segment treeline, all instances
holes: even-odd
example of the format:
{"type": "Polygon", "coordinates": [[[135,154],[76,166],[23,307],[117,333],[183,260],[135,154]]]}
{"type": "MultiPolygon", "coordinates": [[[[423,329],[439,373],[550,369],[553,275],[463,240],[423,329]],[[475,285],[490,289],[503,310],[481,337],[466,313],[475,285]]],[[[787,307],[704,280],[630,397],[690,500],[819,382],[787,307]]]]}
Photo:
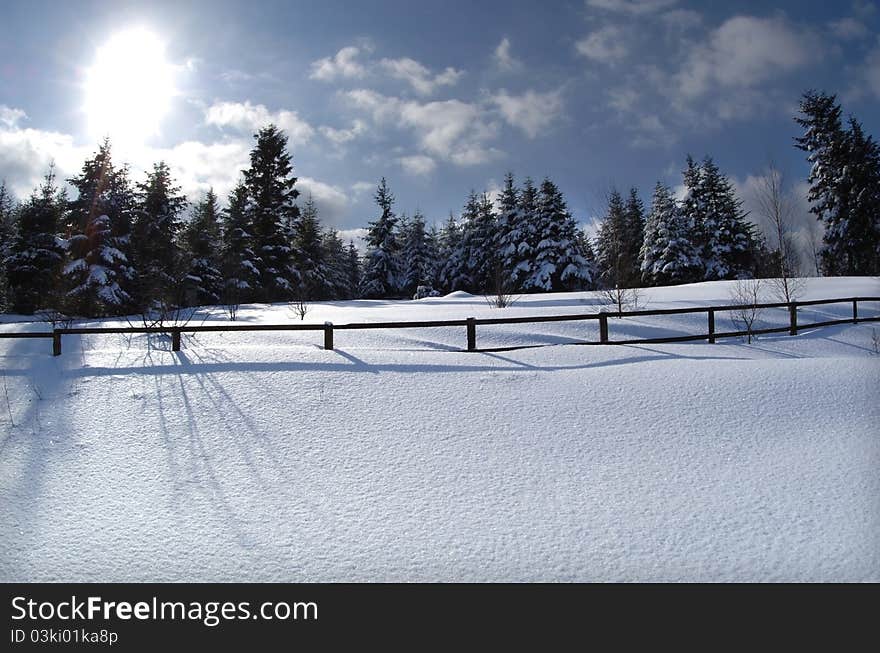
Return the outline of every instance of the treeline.
{"type": "MultiPolygon", "coordinates": [[[[683,197],[677,198],[669,187],[658,182],[647,210],[635,188],[624,195],[612,190],[595,239],[578,227],[558,186],[547,177],[538,186],[527,177],[520,187],[510,172],[497,199],[471,191],[460,215],[432,227],[421,213],[395,214],[394,197],[384,177],[376,190],[377,218],[368,224],[365,255],[361,257],[352,242],[343,243],[334,230],[324,228],[310,198],[300,208],[286,136],[272,124],[257,133],[249,164],[222,208],[213,190],[191,208],[162,161],[139,183],[132,182],[128,167],[114,165],[107,140],[68,183],[77,194],[73,200],[58,186],[52,169],[28,200],[17,206],[0,183],[0,305],[24,315],[46,310],[65,315],[165,314],[182,306],[221,305],[234,308],[242,303],[423,296],[460,290],[481,294],[624,288],[738,278],[791,276],[795,272],[778,203],[769,202],[770,244],[746,214],[732,184],[709,156],[698,162],[688,157],[682,174],[683,197]]],[[[805,130],[795,141],[812,165],[809,178],[811,210],[826,228],[818,256],[823,272],[830,275],[875,275],[880,273],[880,148],[852,116],[844,125],[836,97],[810,91],[803,96],[797,121],[805,130]]]]}
{"type": "Polygon", "coordinates": [[[40,187],[20,206],[15,208],[4,186],[0,186],[0,204],[5,277],[2,281],[6,306],[16,313],[31,314],[45,309],[63,315],[100,316],[133,314],[161,316],[185,306],[285,301],[302,297],[313,299],[348,299],[358,296],[360,262],[354,243],[343,244],[335,230],[323,229],[311,198],[300,209],[286,136],[271,124],[256,134],[256,144],[250,155],[251,161],[222,210],[213,190],[192,207],[188,221],[182,220],[188,206],[164,161],[156,164],[141,183],[132,183],[128,167],[114,165],[109,140],[103,143],[96,154],[84,163],[80,174],[67,180],[77,194],[72,200],[59,188],[51,168],[40,187]]]}

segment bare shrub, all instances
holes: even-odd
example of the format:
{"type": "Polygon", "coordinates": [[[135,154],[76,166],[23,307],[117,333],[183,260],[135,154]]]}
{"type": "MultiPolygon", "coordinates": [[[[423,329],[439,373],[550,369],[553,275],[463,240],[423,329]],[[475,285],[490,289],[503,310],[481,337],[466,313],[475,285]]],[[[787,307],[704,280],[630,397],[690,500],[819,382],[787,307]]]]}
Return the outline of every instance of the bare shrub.
{"type": "Polygon", "coordinates": [[[755,327],[762,310],[758,305],[760,303],[765,281],[761,279],[740,279],[735,282],[730,292],[731,302],[738,307],[731,311],[731,319],[736,329],[747,333],[747,342],[751,344],[755,327]]]}
{"type": "Polygon", "coordinates": [[[517,302],[520,297],[514,293],[515,285],[499,266],[494,275],[492,287],[492,292],[486,295],[485,298],[490,307],[503,309],[511,306],[517,302]]]}
{"type": "Polygon", "coordinates": [[[619,318],[624,311],[632,311],[639,310],[643,305],[643,296],[641,288],[625,288],[615,287],[606,289],[599,290],[599,297],[602,303],[615,307],[619,318]]]}

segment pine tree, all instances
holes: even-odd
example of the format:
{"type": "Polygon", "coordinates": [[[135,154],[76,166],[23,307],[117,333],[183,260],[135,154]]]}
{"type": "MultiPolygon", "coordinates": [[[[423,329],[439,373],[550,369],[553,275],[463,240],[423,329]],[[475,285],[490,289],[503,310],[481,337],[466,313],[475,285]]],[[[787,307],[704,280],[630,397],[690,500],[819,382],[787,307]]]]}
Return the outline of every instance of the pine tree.
{"type": "Polygon", "coordinates": [[[837,243],[845,252],[843,257],[847,262],[847,274],[858,275],[880,275],[880,147],[872,137],[864,133],[862,126],[854,117],[848,120],[847,138],[848,164],[844,171],[844,184],[848,191],[849,215],[844,228],[831,234],[831,238],[837,237],[837,243]]]}
{"type": "Polygon", "coordinates": [[[188,262],[186,278],[186,303],[191,306],[214,305],[220,303],[223,290],[223,276],[221,270],[220,249],[221,245],[220,222],[220,209],[217,196],[211,187],[202,201],[195,205],[191,219],[183,231],[183,240],[188,262]]]}
{"type": "Polygon", "coordinates": [[[247,213],[248,199],[248,191],[243,181],[240,181],[229,195],[228,206],[223,217],[223,245],[221,253],[221,270],[223,278],[222,302],[233,308],[241,303],[250,301],[256,296],[256,287],[259,282],[259,271],[256,256],[253,249],[253,237],[250,231],[250,224],[247,213]]]}
{"type": "Polygon", "coordinates": [[[827,275],[851,275],[878,274],[878,251],[880,244],[880,220],[878,206],[880,167],[877,145],[870,136],[865,135],[860,124],[853,118],[849,119],[848,130],[843,127],[840,107],[835,96],[813,91],[803,94],[800,106],[800,115],[794,119],[804,130],[804,134],[795,139],[796,147],[807,153],[807,159],[812,167],[808,177],[810,209],[826,226],[820,257],[823,270],[827,275]]]}
{"type": "Polygon", "coordinates": [[[352,299],[353,295],[350,288],[348,272],[348,253],[337,232],[331,229],[321,234],[321,247],[323,254],[322,272],[324,280],[324,284],[318,296],[323,299],[352,299]]]}
{"type": "Polygon", "coordinates": [[[519,227],[518,242],[515,258],[517,262],[512,271],[519,289],[534,289],[529,287],[529,281],[536,275],[535,261],[538,244],[542,238],[537,226],[538,221],[537,214],[538,191],[531,178],[527,177],[524,181],[522,190],[519,195],[519,218],[518,223],[519,227]]]}
{"type": "Polygon", "coordinates": [[[498,285],[511,291],[522,289],[526,277],[531,273],[532,253],[527,237],[530,226],[520,205],[520,191],[516,188],[513,173],[507,173],[503,189],[499,198],[499,211],[497,222],[495,249],[498,255],[501,278],[498,285]]]}
{"type": "Polygon", "coordinates": [[[350,240],[347,250],[346,276],[348,281],[348,290],[346,298],[356,298],[360,296],[359,291],[361,285],[362,271],[360,256],[354,242],[350,240]]]}
{"type": "Polygon", "coordinates": [[[746,214],[742,209],[742,201],[737,198],[732,185],[709,156],[699,165],[688,155],[684,181],[686,192],[682,207],[686,222],[694,227],[692,241],[699,255],[703,271],[702,280],[734,279],[751,273],[754,265],[755,243],[752,235],[754,226],[746,220],[746,214]]]}
{"type": "Polygon", "coordinates": [[[322,246],[322,237],[317,209],[311,195],[307,201],[299,215],[292,224],[292,236],[294,256],[294,264],[298,273],[299,279],[296,291],[297,298],[308,300],[327,295],[329,285],[325,273],[325,253],[322,246]]]}
{"type": "Polygon", "coordinates": [[[592,271],[585,257],[577,235],[577,226],[567,207],[561,192],[551,180],[545,179],[542,183],[536,207],[535,231],[541,235],[535,250],[533,275],[525,282],[526,288],[546,291],[579,289],[587,287],[592,281],[592,271]]]}
{"type": "Polygon", "coordinates": [[[290,225],[295,224],[300,214],[295,202],[299,193],[294,187],[297,180],[292,174],[291,156],[287,152],[287,137],[274,125],[268,125],[255,135],[257,142],[250,155],[251,163],[249,169],[243,172],[248,194],[247,214],[256,257],[253,261],[257,267],[260,285],[256,288],[256,300],[270,302],[290,299],[300,280],[294,265],[294,254],[290,239],[290,225]]]}
{"type": "Polygon", "coordinates": [[[135,305],[142,314],[150,314],[163,319],[169,317],[169,312],[183,303],[185,290],[183,261],[178,247],[177,238],[180,227],[179,217],[188,202],[175,184],[169,166],[164,162],[157,162],[148,174],[145,182],[137,184],[138,198],[132,232],[131,253],[137,276],[135,295],[135,305]]]}
{"type": "Polygon", "coordinates": [[[706,280],[731,279],[750,274],[754,263],[754,226],[746,220],[746,214],[742,209],[742,202],[736,195],[733,186],[719,170],[710,157],[706,157],[703,162],[701,179],[703,199],[705,203],[702,226],[706,247],[703,254],[706,280]]]}
{"type": "Polygon", "coordinates": [[[64,282],[73,310],[86,316],[119,315],[132,307],[132,288],[136,274],[131,262],[131,227],[135,198],[129,179],[127,166],[117,169],[113,167],[109,141],[105,139],[95,156],[84,163],[81,174],[67,180],[77,191],[77,197],[68,204],[69,210],[64,224],[69,236],[68,261],[64,269],[64,282]]]}
{"type": "Polygon", "coordinates": [[[433,243],[426,229],[425,218],[418,210],[413,217],[401,231],[402,248],[401,255],[402,272],[401,281],[401,290],[408,296],[412,296],[419,286],[432,286],[437,260],[437,254],[433,247],[433,243]]]}
{"type": "Polygon", "coordinates": [[[485,192],[480,197],[472,190],[462,214],[462,248],[466,264],[467,290],[473,293],[486,293],[494,288],[495,271],[497,267],[495,224],[495,215],[492,203],[485,192]]]}
{"type": "Polygon", "coordinates": [[[367,251],[363,266],[360,291],[361,296],[372,299],[397,296],[399,289],[399,248],[396,230],[398,220],[392,210],[394,198],[383,176],[377,189],[375,200],[381,211],[380,216],[374,221],[369,223],[366,237],[367,251]]]}
{"type": "Polygon", "coordinates": [[[462,231],[454,217],[451,213],[440,232],[439,245],[438,285],[446,292],[451,292],[459,290],[464,290],[468,283],[465,255],[462,245],[462,231]]]}
{"type": "Polygon", "coordinates": [[[617,190],[612,190],[609,196],[608,210],[599,227],[596,242],[596,255],[601,284],[605,288],[628,288],[627,283],[630,279],[630,269],[631,263],[628,257],[629,246],[625,241],[627,230],[627,219],[625,205],[622,197],[617,190]]]}
{"type": "Polygon", "coordinates": [[[5,180],[0,180],[0,312],[7,311],[11,304],[11,291],[6,273],[6,262],[12,252],[12,248],[16,233],[16,213],[14,200],[6,185],[5,180]]]}
{"type": "MultiPolygon", "coordinates": [[[[12,308],[15,312],[29,315],[40,309],[52,309],[63,313],[65,309],[58,291],[64,258],[64,243],[57,234],[67,199],[55,184],[54,167],[50,167],[43,183],[20,209],[17,235],[11,244],[6,262],[6,273],[12,296],[12,308]]],[[[0,205],[0,210],[9,210],[0,205]]]]}
{"type": "Polygon", "coordinates": [[[625,226],[626,232],[624,240],[627,249],[626,254],[628,265],[627,274],[628,278],[627,287],[635,287],[639,285],[641,280],[640,265],[641,248],[644,241],[645,221],[644,206],[635,188],[631,188],[625,207],[625,226]]]}
{"type": "Polygon", "coordinates": [[[691,240],[692,229],[685,216],[675,201],[671,191],[668,187],[658,182],[655,188],[651,209],[646,223],[642,249],[640,254],[642,279],[647,285],[660,285],[686,283],[701,280],[703,271],[700,259],[691,240]]]}

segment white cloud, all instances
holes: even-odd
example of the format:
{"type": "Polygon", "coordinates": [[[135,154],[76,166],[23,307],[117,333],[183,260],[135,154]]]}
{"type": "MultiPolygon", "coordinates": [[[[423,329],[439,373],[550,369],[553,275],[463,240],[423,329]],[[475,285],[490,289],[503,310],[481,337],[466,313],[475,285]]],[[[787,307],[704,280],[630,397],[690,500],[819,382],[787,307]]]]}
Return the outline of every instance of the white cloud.
{"type": "Polygon", "coordinates": [[[447,67],[441,74],[433,75],[429,69],[417,61],[407,57],[396,59],[382,59],[379,65],[393,78],[407,82],[419,95],[426,96],[431,95],[439,88],[443,86],[454,86],[464,73],[451,67],[447,67]]]}
{"type": "Polygon", "coordinates": [[[339,129],[327,126],[323,126],[319,127],[319,132],[326,138],[336,145],[341,146],[355,139],[367,131],[367,124],[360,120],[354,120],[350,129],[339,129]]]}
{"type": "Polygon", "coordinates": [[[366,228],[354,228],[356,229],[336,230],[339,237],[346,245],[351,241],[353,241],[356,247],[361,254],[366,253],[366,237],[368,232],[366,228]]]}
{"type": "Polygon", "coordinates": [[[355,196],[358,197],[365,193],[371,192],[375,190],[378,185],[375,183],[363,181],[353,183],[350,188],[355,196]]]}
{"type": "Polygon", "coordinates": [[[617,13],[623,13],[635,16],[650,14],[677,4],[677,0],[586,0],[587,6],[617,13]]]}
{"type": "Polygon", "coordinates": [[[530,90],[521,95],[510,95],[504,88],[492,97],[492,101],[497,107],[507,123],[522,130],[531,138],[535,138],[547,128],[553,125],[562,114],[563,106],[562,89],[545,93],[540,93],[530,90]]]}
{"type": "Polygon", "coordinates": [[[508,37],[504,37],[494,51],[493,56],[493,60],[496,67],[503,72],[515,72],[523,68],[523,63],[511,55],[511,43],[508,37]]]}
{"type": "Polygon", "coordinates": [[[813,53],[805,34],[797,30],[782,17],[764,18],[748,16],[736,16],[726,21],[709,35],[708,40],[693,50],[683,68],[676,76],[677,90],[687,98],[694,98],[704,95],[715,85],[747,88],[802,67],[813,59],[813,53]]]}
{"type": "Polygon", "coordinates": [[[626,87],[614,88],[608,90],[609,102],[609,106],[619,112],[629,112],[634,109],[639,98],[639,93],[634,89],[626,87]]]}
{"type": "Polygon", "coordinates": [[[9,107],[5,105],[0,105],[0,122],[8,128],[12,128],[17,126],[19,122],[27,117],[26,113],[22,110],[9,107]]]}
{"type": "Polygon", "coordinates": [[[593,32],[575,43],[575,47],[578,54],[598,62],[606,64],[614,64],[625,58],[629,52],[624,39],[624,33],[621,28],[610,25],[593,32]]]}
{"type": "Polygon", "coordinates": [[[358,89],[344,93],[344,97],[355,106],[370,113],[375,122],[395,125],[412,130],[416,135],[423,153],[464,166],[484,163],[499,155],[497,151],[486,143],[497,135],[497,124],[486,119],[485,110],[478,105],[455,100],[437,101],[424,103],[386,96],[367,89],[358,89]]]}
{"type": "Polygon", "coordinates": [[[868,55],[864,65],[864,73],[865,83],[877,98],[880,99],[880,40],[878,40],[878,44],[868,55]]]}
{"type": "Polygon", "coordinates": [[[61,180],[75,173],[81,165],[86,155],[86,149],[76,145],[70,135],[56,132],[33,129],[21,129],[16,127],[17,120],[24,116],[24,112],[12,108],[7,115],[11,120],[0,120],[0,175],[14,194],[20,198],[27,197],[38,184],[47,171],[51,162],[55,161],[57,178],[61,180]]]}
{"type": "Polygon", "coordinates": [[[196,141],[189,141],[178,144],[170,148],[144,150],[131,162],[141,169],[146,169],[156,161],[163,160],[167,162],[184,194],[191,198],[199,197],[211,187],[223,202],[238,181],[241,171],[249,165],[249,154],[253,143],[243,140],[208,144],[196,141]]]}
{"type": "Polygon", "coordinates": [[[301,119],[295,111],[283,110],[271,112],[262,104],[253,105],[248,100],[243,103],[237,102],[216,102],[206,110],[205,123],[222,128],[227,127],[240,131],[253,133],[271,123],[284,130],[287,134],[292,144],[299,145],[306,143],[314,135],[314,129],[305,121],[301,119]]]}
{"type": "Polygon", "coordinates": [[[331,81],[338,78],[355,79],[364,77],[367,71],[365,66],[357,60],[363,50],[356,46],[348,46],[341,49],[332,57],[326,57],[313,62],[311,66],[310,78],[323,81],[331,81]]]}
{"type": "Polygon", "coordinates": [[[829,23],[829,28],[834,35],[839,38],[845,40],[855,40],[865,38],[870,32],[863,22],[852,17],[845,17],[839,20],[829,23]]]}
{"type": "Polygon", "coordinates": [[[426,176],[433,172],[436,168],[436,163],[433,158],[425,155],[412,155],[412,156],[399,157],[398,161],[406,173],[415,176],[426,176]]]}
{"type": "Polygon", "coordinates": [[[345,192],[337,186],[328,184],[310,177],[299,177],[296,186],[300,193],[300,204],[304,203],[307,197],[311,196],[318,210],[318,214],[322,222],[326,225],[332,226],[339,223],[346,213],[350,204],[349,199],[345,192]]]}

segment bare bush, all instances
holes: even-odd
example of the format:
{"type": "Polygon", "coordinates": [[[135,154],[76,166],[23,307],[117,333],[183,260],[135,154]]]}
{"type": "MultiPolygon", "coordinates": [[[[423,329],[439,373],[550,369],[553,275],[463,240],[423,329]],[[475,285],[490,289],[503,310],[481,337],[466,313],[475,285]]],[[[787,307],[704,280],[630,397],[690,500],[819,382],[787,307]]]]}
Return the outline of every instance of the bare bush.
{"type": "Polygon", "coordinates": [[[54,308],[46,308],[38,310],[34,314],[35,318],[40,321],[46,323],[51,324],[53,330],[59,328],[68,328],[72,325],[74,318],[67,314],[54,308]]]}
{"type": "Polygon", "coordinates": [[[731,302],[738,307],[731,311],[731,319],[736,329],[747,333],[747,342],[751,344],[754,333],[755,326],[762,311],[758,306],[761,300],[765,280],[759,279],[740,279],[735,282],[730,292],[731,302]]]}
{"type": "Polygon", "coordinates": [[[288,309],[301,320],[304,320],[312,307],[301,297],[289,303],[288,309]]]}
{"type": "Polygon", "coordinates": [[[605,304],[615,307],[619,318],[624,311],[632,311],[639,310],[643,305],[643,297],[641,288],[624,288],[616,287],[605,289],[599,291],[599,298],[605,304]]]}
{"type": "Polygon", "coordinates": [[[517,302],[520,297],[514,293],[515,285],[499,266],[494,275],[492,287],[492,292],[486,295],[485,298],[490,307],[503,309],[511,306],[517,302]]]}

